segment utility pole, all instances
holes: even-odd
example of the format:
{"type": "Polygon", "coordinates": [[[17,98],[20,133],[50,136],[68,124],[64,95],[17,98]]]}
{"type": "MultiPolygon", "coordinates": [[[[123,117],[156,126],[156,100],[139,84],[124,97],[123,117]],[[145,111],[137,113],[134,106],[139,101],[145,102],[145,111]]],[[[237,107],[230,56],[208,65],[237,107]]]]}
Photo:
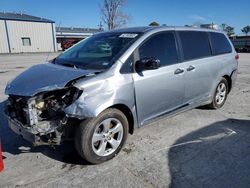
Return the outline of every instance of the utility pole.
{"type": "Polygon", "coordinates": [[[98,26],[100,31],[103,31],[103,26],[101,20],[100,23],[96,26],[98,26]]]}

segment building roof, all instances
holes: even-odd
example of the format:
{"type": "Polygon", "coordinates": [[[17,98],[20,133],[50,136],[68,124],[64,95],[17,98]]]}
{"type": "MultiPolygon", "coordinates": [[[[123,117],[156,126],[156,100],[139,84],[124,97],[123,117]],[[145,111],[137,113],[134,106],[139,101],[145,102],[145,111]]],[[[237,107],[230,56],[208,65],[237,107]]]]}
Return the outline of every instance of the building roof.
{"type": "Polygon", "coordinates": [[[228,38],[235,39],[250,39],[250,35],[237,35],[233,36],[231,36],[228,38]]]}
{"type": "Polygon", "coordinates": [[[59,38],[85,38],[94,34],[95,33],[102,31],[102,30],[97,29],[93,28],[82,28],[66,27],[56,27],[56,37],[59,38]]]}
{"type": "Polygon", "coordinates": [[[93,33],[100,32],[100,31],[99,29],[91,28],[83,28],[67,27],[56,27],[56,32],[69,33],[93,33]]]}
{"type": "Polygon", "coordinates": [[[0,20],[10,20],[23,21],[38,22],[55,23],[54,21],[47,19],[39,17],[33,16],[27,14],[21,13],[12,13],[4,12],[0,12],[0,20]]]}

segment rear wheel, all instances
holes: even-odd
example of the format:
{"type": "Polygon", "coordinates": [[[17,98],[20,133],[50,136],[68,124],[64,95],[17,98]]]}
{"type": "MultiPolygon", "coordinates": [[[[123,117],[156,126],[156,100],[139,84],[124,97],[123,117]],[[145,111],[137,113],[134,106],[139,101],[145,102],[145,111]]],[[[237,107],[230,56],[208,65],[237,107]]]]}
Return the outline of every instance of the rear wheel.
{"type": "Polygon", "coordinates": [[[221,108],[224,104],[227,98],[228,90],[228,83],[226,79],[224,78],[223,77],[217,86],[214,94],[212,103],[210,104],[209,105],[210,108],[216,109],[221,108]]]}
{"type": "Polygon", "coordinates": [[[78,152],[81,156],[89,162],[93,164],[97,164],[108,160],[112,158],[117,154],[118,154],[125,142],[128,134],[128,122],[126,116],[120,111],[116,109],[108,109],[103,112],[97,117],[89,120],[83,121],[78,128],[75,139],[75,145],[78,152]]]}

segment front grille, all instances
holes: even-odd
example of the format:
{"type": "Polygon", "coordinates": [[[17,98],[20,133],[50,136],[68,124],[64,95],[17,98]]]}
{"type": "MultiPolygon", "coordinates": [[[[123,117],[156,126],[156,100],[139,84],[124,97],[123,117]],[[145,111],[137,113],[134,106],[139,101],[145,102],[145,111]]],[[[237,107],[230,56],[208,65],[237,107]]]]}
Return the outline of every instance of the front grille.
{"type": "Polygon", "coordinates": [[[8,100],[9,100],[8,111],[10,117],[15,119],[22,123],[23,125],[27,125],[28,124],[27,113],[27,99],[26,97],[14,96],[10,96],[8,100]]]}

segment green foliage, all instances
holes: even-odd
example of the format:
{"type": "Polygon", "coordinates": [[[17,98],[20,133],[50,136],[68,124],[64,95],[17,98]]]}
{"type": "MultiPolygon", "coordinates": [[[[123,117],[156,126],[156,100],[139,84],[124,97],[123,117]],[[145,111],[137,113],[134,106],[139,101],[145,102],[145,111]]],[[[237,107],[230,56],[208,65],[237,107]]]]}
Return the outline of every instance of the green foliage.
{"type": "Polygon", "coordinates": [[[245,26],[241,31],[247,35],[248,35],[249,32],[250,34],[250,26],[245,26]]]}
{"type": "Polygon", "coordinates": [[[149,26],[159,26],[161,25],[157,22],[154,21],[150,23],[149,26]]]}
{"type": "Polygon", "coordinates": [[[222,24],[222,28],[223,30],[229,37],[235,34],[234,29],[234,27],[232,27],[226,24],[222,24]]]}

